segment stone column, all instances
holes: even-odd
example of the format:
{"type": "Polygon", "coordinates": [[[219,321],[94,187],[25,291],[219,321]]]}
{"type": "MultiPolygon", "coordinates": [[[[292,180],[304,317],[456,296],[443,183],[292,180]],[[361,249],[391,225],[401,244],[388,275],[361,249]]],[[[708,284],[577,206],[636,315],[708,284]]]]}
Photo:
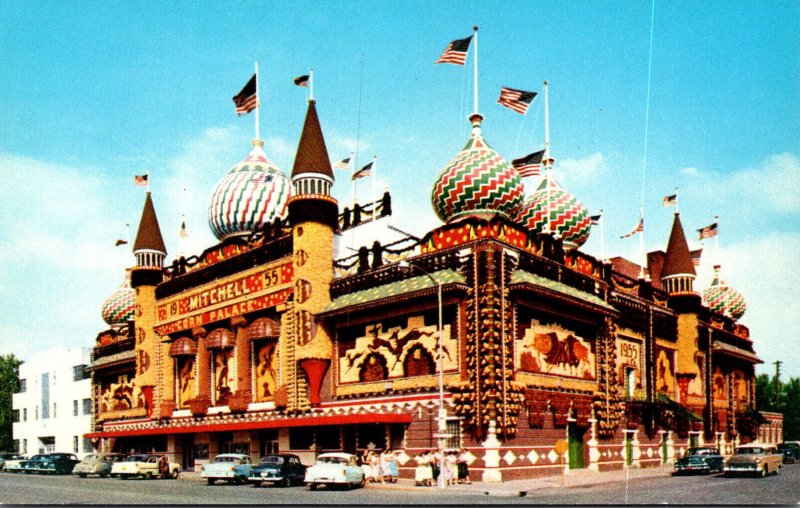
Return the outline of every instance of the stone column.
{"type": "Polygon", "coordinates": [[[487,482],[502,482],[502,474],[499,468],[500,464],[500,456],[499,449],[501,444],[496,435],[496,421],[490,420],[487,431],[487,438],[482,444],[484,451],[484,462],[485,468],[482,477],[482,481],[487,482]]]}

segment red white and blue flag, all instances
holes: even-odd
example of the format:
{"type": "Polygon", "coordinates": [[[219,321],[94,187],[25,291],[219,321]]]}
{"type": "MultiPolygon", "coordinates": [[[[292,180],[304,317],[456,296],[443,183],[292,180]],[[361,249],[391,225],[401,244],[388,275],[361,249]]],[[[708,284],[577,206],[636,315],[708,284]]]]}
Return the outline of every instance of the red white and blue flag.
{"type": "Polygon", "coordinates": [[[640,218],[640,220],[636,226],[634,227],[632,231],[620,237],[623,238],[627,238],[632,236],[638,233],[643,231],[643,218],[640,218]]]}
{"type": "Polygon", "coordinates": [[[373,162],[370,162],[357,171],[353,174],[351,180],[356,180],[365,177],[370,176],[372,173],[373,162]]]}
{"type": "Polygon", "coordinates": [[[307,75],[303,75],[301,76],[295,77],[293,81],[295,85],[302,87],[308,87],[309,77],[311,76],[307,75]]]}
{"type": "Polygon", "coordinates": [[[602,213],[599,214],[590,216],[590,220],[592,225],[596,225],[600,223],[600,221],[602,218],[602,213]]]}
{"type": "Polygon", "coordinates": [[[690,251],[690,255],[692,260],[693,266],[698,267],[700,264],[702,251],[703,249],[701,248],[696,250],[690,251]]]}
{"type": "Polygon", "coordinates": [[[520,158],[512,160],[512,165],[517,171],[520,177],[539,176],[541,173],[542,161],[545,150],[540,150],[542,151],[535,152],[520,158]]]}
{"type": "Polygon", "coordinates": [[[713,237],[718,234],[718,225],[716,222],[712,224],[697,230],[699,234],[699,239],[705,239],[713,237]]]}
{"type": "Polygon", "coordinates": [[[506,87],[501,87],[500,97],[497,102],[502,105],[514,111],[525,115],[531,102],[533,101],[537,94],[536,92],[525,91],[506,87]]]}
{"type": "Polygon", "coordinates": [[[677,194],[672,194],[674,195],[665,196],[662,201],[662,206],[676,206],[677,204],[677,194]]]}
{"type": "Polygon", "coordinates": [[[143,175],[135,175],[134,178],[134,182],[136,186],[144,186],[148,185],[149,179],[149,174],[145,174],[143,175]]]}
{"type": "Polygon", "coordinates": [[[333,168],[336,169],[340,169],[345,170],[349,169],[350,165],[350,157],[343,159],[333,164],[333,168]]]}
{"type": "Polygon", "coordinates": [[[235,105],[235,110],[238,115],[246,114],[254,110],[258,105],[256,75],[255,73],[238,94],[232,98],[235,105]]]}
{"type": "Polygon", "coordinates": [[[458,65],[465,65],[467,54],[472,37],[472,36],[462,39],[456,40],[451,42],[439,58],[435,62],[435,64],[444,63],[448,63],[458,65]]]}

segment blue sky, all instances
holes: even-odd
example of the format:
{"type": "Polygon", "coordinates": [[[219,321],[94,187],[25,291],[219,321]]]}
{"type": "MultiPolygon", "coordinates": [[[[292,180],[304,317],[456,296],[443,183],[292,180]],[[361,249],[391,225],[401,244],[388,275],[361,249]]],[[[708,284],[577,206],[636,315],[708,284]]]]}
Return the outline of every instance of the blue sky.
{"type": "MultiPolygon", "coordinates": [[[[197,253],[214,242],[205,217],[210,192],[227,171],[248,153],[255,115],[236,117],[231,99],[260,64],[261,132],[268,157],[289,173],[306,110],[306,90],[292,85],[292,78],[314,68],[317,106],[331,159],[344,158],[358,145],[359,165],[378,155],[377,189],[392,189],[397,226],[420,235],[439,224],[428,202],[437,174],[466,142],[472,101],[472,50],[467,67],[432,64],[451,40],[466,37],[479,24],[479,106],[486,140],[508,160],[544,147],[543,95],[538,96],[524,117],[496,104],[501,85],[541,92],[544,79],[549,81],[550,134],[557,180],[593,213],[605,212],[604,254],[639,259],[639,239],[620,240],[638,221],[640,203],[644,202],[646,250],[665,249],[674,210],[661,207],[661,198],[678,188],[681,217],[692,248],[701,247],[693,231],[720,218],[719,242],[706,241],[697,288],[709,284],[712,264],[721,262],[723,277],[745,295],[749,309],[740,322],[750,327],[757,352],[765,362],[757,371],[774,372],[773,361],[782,360],[784,375],[800,376],[800,312],[795,253],[800,251],[800,19],[800,1],[655,2],[646,167],[644,163],[651,1],[519,2],[344,1],[202,2],[48,2],[36,5],[5,0],[0,9],[0,168],[5,182],[0,191],[0,352],[22,356],[56,345],[88,348],[105,325],[100,316],[101,303],[123,280],[123,267],[132,264],[133,254],[113,242],[136,232],[144,197],[131,178],[150,169],[154,201],[171,259],[178,251],[178,226],[184,213],[190,234],[188,254],[197,253]]],[[[344,205],[352,192],[347,175],[341,173],[333,191],[344,205]]],[[[600,255],[600,232],[594,230],[583,251],[600,255]]],[[[358,195],[368,199],[372,182],[359,180],[358,195]]]]}

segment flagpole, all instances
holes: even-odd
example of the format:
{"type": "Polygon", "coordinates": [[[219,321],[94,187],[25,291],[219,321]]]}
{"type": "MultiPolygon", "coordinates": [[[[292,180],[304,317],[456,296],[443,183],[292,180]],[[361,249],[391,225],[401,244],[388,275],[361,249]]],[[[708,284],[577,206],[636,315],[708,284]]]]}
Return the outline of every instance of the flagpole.
{"type": "Polygon", "coordinates": [[[375,192],[375,184],[377,173],[377,156],[373,154],[372,163],[372,180],[371,184],[372,200],[373,205],[372,208],[371,217],[374,221],[376,209],[375,203],[376,201],[375,192]]]}
{"type": "Polygon", "coordinates": [[[147,178],[147,186],[146,184],[147,193],[150,193],[150,173],[149,168],[146,172],[147,178]]]}
{"type": "Polygon", "coordinates": [[[473,27],[474,31],[474,42],[475,44],[474,57],[474,114],[478,114],[479,110],[478,103],[478,26],[476,25],[473,27]]]}
{"type": "Polygon", "coordinates": [[[677,214],[679,213],[678,202],[678,187],[676,187],[675,190],[675,213],[677,214]]]}
{"type": "Polygon", "coordinates": [[[254,63],[255,69],[255,80],[256,96],[255,119],[255,139],[260,139],[260,106],[261,98],[259,92],[258,63],[256,62],[254,63]]]}
{"type": "Polygon", "coordinates": [[[644,278],[644,272],[646,261],[644,251],[644,238],[643,215],[643,204],[640,208],[640,223],[641,227],[639,243],[641,264],[640,269],[639,278],[642,279],[644,278]]]}
{"type": "Polygon", "coordinates": [[[550,181],[552,160],[550,156],[549,122],[548,82],[547,79],[544,82],[544,98],[545,120],[545,153],[543,161],[545,166],[544,171],[544,177],[546,194],[545,207],[545,216],[544,233],[550,233],[550,181]]]}
{"type": "Polygon", "coordinates": [[[600,223],[601,245],[601,258],[602,262],[605,262],[604,236],[604,212],[601,208],[600,213],[600,223]]]}
{"type": "Polygon", "coordinates": [[[309,81],[309,101],[314,101],[313,84],[313,76],[314,72],[312,67],[310,70],[309,81]]]}
{"type": "Polygon", "coordinates": [[[352,199],[351,210],[355,208],[356,193],[355,184],[355,180],[353,180],[354,170],[354,163],[355,165],[354,156],[354,152],[350,151],[350,156],[348,162],[348,168],[351,172],[351,183],[352,187],[351,194],[352,199]]]}
{"type": "Polygon", "coordinates": [[[715,256],[717,260],[717,264],[721,264],[721,257],[719,251],[719,222],[718,215],[715,215],[714,219],[714,223],[716,226],[717,231],[715,235],[715,256]]]}

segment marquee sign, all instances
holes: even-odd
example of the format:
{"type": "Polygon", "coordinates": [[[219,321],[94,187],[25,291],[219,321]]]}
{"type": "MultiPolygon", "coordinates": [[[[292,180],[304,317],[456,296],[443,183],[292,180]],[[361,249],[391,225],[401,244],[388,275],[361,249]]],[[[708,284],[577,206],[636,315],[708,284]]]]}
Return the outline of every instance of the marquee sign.
{"type": "Polygon", "coordinates": [[[292,262],[268,266],[254,273],[228,279],[224,279],[190,292],[165,300],[157,305],[157,325],[154,330],[160,335],[165,335],[232,317],[271,307],[285,302],[292,291],[293,267],[292,262]]]}

